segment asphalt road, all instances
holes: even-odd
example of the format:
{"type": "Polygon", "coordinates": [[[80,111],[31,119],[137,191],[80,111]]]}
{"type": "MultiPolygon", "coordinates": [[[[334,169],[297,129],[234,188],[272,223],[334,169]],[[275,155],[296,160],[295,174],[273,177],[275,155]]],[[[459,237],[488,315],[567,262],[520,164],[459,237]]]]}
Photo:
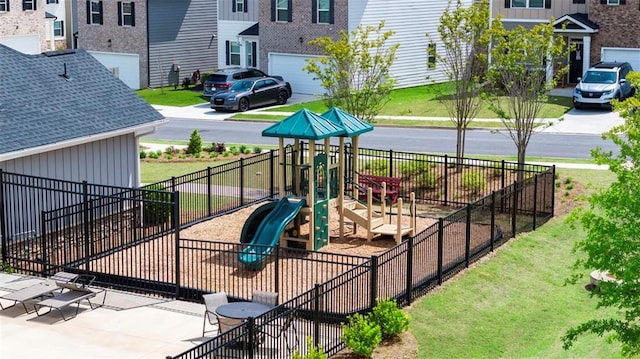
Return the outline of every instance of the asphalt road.
{"type": "MultiPolygon", "coordinates": [[[[277,138],[261,137],[261,131],[272,124],[269,123],[190,119],[169,118],[169,123],[160,127],[156,133],[146,138],[187,141],[192,131],[197,128],[201,135],[203,142],[208,143],[214,142],[235,143],[257,145],[277,145],[277,138]]],[[[435,153],[455,153],[456,141],[456,131],[449,129],[436,129],[376,127],[373,131],[360,135],[360,147],[401,151],[435,153]]],[[[600,134],[590,133],[542,132],[533,135],[527,149],[527,156],[588,159],[593,148],[599,146],[607,150],[617,149],[610,141],[603,141],[600,134]]],[[[495,155],[516,156],[516,148],[508,133],[493,133],[487,130],[468,130],[465,152],[467,156],[478,155],[495,155]]]]}

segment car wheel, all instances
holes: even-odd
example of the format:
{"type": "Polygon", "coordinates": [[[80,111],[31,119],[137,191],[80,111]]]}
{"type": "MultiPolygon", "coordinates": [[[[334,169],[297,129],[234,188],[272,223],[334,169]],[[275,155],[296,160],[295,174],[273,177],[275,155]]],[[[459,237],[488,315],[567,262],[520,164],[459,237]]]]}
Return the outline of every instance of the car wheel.
{"type": "Polygon", "coordinates": [[[574,108],[577,109],[581,109],[583,107],[582,103],[578,102],[574,102],[574,108]]]}
{"type": "Polygon", "coordinates": [[[244,112],[248,110],[249,110],[250,106],[249,102],[247,98],[241,98],[239,101],[238,108],[240,112],[244,112]]]}
{"type": "Polygon", "coordinates": [[[286,92],[282,91],[280,91],[278,95],[277,102],[278,105],[282,105],[286,104],[288,97],[286,92]]]}

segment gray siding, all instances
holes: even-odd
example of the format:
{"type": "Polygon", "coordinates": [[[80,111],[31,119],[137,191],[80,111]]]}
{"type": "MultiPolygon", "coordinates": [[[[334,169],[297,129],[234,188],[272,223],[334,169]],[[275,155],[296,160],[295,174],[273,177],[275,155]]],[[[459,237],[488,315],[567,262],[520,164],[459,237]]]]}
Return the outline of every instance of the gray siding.
{"type": "Polygon", "coordinates": [[[234,12],[233,9],[236,0],[218,0],[218,19],[221,20],[242,21],[246,21],[257,22],[259,17],[259,7],[258,0],[247,0],[247,12],[234,12]]]}
{"type": "Polygon", "coordinates": [[[7,161],[0,163],[0,169],[10,172],[49,178],[76,181],[86,180],[90,183],[128,187],[136,187],[139,183],[138,163],[139,153],[134,135],[130,134],[53,151],[7,161]]]}
{"type": "Polygon", "coordinates": [[[217,60],[218,55],[217,42],[213,35],[217,33],[217,9],[216,1],[207,0],[178,1],[174,0],[150,0],[148,9],[149,43],[149,86],[154,87],[168,84],[172,75],[171,70],[173,63],[180,66],[179,78],[190,77],[193,71],[200,69],[201,73],[210,72],[218,67],[217,60]]]}

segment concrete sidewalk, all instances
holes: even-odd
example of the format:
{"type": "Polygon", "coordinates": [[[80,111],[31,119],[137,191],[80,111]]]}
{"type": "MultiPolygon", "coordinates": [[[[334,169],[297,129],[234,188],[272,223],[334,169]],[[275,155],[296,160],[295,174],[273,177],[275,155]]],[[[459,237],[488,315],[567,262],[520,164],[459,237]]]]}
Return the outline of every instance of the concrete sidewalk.
{"type": "MultiPolygon", "coordinates": [[[[52,312],[40,317],[34,313],[26,314],[21,304],[0,312],[0,357],[7,358],[163,358],[169,355],[176,355],[195,346],[212,337],[216,332],[207,333],[208,338],[201,337],[203,321],[204,305],[200,304],[146,296],[111,290],[107,290],[104,306],[93,310],[85,303],[81,304],[78,316],[65,322],[58,312],[52,312]]],[[[37,283],[43,279],[12,274],[0,273],[0,295],[37,283]]],[[[10,305],[10,301],[0,299],[5,306],[10,305]]],[[[75,310],[75,306],[67,309],[72,315],[75,310]]],[[[96,302],[102,302],[101,293],[96,302]]]]}

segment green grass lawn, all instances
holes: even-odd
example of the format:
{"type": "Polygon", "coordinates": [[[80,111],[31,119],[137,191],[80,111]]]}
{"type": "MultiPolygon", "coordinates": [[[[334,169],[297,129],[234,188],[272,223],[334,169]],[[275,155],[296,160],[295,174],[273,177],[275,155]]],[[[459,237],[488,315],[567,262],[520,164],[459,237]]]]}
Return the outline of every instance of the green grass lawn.
{"type": "MultiPolygon", "coordinates": [[[[412,317],[411,330],[419,344],[419,358],[621,358],[619,345],[606,343],[605,338],[592,335],[582,337],[570,351],[563,350],[561,338],[567,329],[591,318],[614,314],[610,309],[596,309],[596,298],[591,298],[584,286],[588,281],[574,285],[565,285],[565,281],[570,275],[575,256],[572,251],[575,240],[584,236],[583,232],[569,228],[563,216],[552,220],[534,232],[520,235],[498,250],[495,256],[474,266],[471,270],[444,284],[440,289],[419,299],[408,311],[412,317]]],[[[605,185],[614,179],[609,171],[569,170],[559,169],[561,174],[575,178],[589,178],[594,185],[605,185]]]]}
{"type": "Polygon", "coordinates": [[[137,90],[136,93],[150,104],[156,105],[175,106],[180,107],[200,104],[209,102],[202,95],[201,91],[184,90],[180,85],[176,89],[169,87],[137,90]]]}

